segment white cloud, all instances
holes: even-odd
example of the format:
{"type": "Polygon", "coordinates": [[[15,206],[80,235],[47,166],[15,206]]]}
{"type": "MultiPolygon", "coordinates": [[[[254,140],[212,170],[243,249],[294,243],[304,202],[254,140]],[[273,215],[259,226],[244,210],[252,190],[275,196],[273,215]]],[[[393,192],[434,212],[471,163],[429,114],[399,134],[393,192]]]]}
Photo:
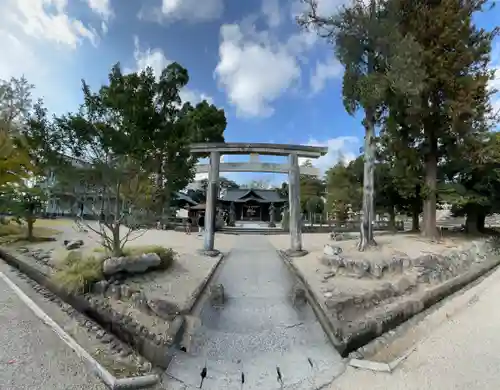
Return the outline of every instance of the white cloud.
{"type": "MultiPolygon", "coordinates": [[[[239,24],[223,24],[220,30],[219,61],[214,72],[220,88],[226,93],[228,101],[236,108],[237,115],[241,117],[265,117],[273,114],[273,103],[287,92],[301,86],[301,77],[302,67],[308,64],[308,54],[315,48],[320,40],[315,31],[296,31],[283,39],[278,37],[276,27],[283,23],[279,0],[262,0],[261,15],[251,15],[242,20],[239,24]],[[256,25],[258,21],[264,15],[269,29],[257,30],[256,25]]],[[[311,81],[311,86],[316,92],[322,89],[326,81],[340,75],[339,69],[333,60],[322,64],[317,64],[317,69],[311,81]]],[[[323,3],[322,9],[327,9],[333,3],[323,3]]],[[[298,6],[292,6],[295,11],[299,11],[298,6]]]]}
{"type": "Polygon", "coordinates": [[[19,77],[25,74],[30,74],[35,70],[41,71],[42,66],[36,61],[36,57],[30,48],[9,32],[0,30],[0,41],[3,48],[2,55],[0,59],[0,79],[8,79],[12,77],[19,77]]]}
{"type": "Polygon", "coordinates": [[[111,7],[110,0],[86,0],[87,3],[90,9],[100,16],[103,20],[107,21],[113,16],[113,12],[111,7]]]}
{"type": "MultiPolygon", "coordinates": [[[[328,147],[328,151],[326,155],[316,159],[312,159],[311,161],[314,166],[320,169],[321,173],[323,174],[334,165],[341,160],[347,163],[354,160],[359,156],[359,149],[361,145],[361,141],[359,138],[352,136],[341,136],[323,141],[319,141],[315,139],[310,139],[307,145],[314,146],[324,146],[328,147]]],[[[307,158],[300,158],[299,163],[301,164],[308,160],[307,158]]]]}
{"type": "Polygon", "coordinates": [[[268,25],[271,27],[277,27],[281,24],[282,20],[282,16],[280,8],[279,0],[262,0],[261,10],[267,20],[268,25]]]}
{"type": "Polygon", "coordinates": [[[343,71],[342,65],[332,56],[331,58],[325,62],[317,62],[315,69],[311,77],[310,81],[312,93],[315,94],[323,90],[326,84],[329,80],[337,78],[341,76],[343,71]]]}
{"type": "Polygon", "coordinates": [[[101,23],[101,29],[103,34],[106,34],[108,30],[108,22],[114,15],[111,5],[111,0],[86,0],[88,7],[95,13],[100,16],[102,20],[101,23]]]}
{"type": "Polygon", "coordinates": [[[285,91],[300,79],[300,69],[296,57],[290,51],[285,44],[274,42],[266,32],[257,32],[253,27],[243,28],[235,24],[226,24],[221,27],[221,42],[219,48],[219,62],[216,67],[215,73],[220,85],[226,92],[230,103],[237,107],[238,116],[268,116],[272,114],[273,110],[270,104],[274,101],[285,91]]]}
{"type": "Polygon", "coordinates": [[[70,70],[70,65],[66,67],[66,61],[71,58],[67,55],[77,50],[82,45],[89,43],[96,46],[99,40],[97,32],[89,25],[69,14],[67,0],[1,0],[0,5],[0,46],[2,50],[0,57],[0,79],[25,76],[30,82],[35,84],[34,98],[43,97],[48,107],[58,113],[65,111],[74,102],[71,94],[62,80],[67,75],[60,72],[66,69],[70,70]]]}
{"type": "Polygon", "coordinates": [[[86,25],[80,20],[70,17],[67,12],[67,0],[4,0],[0,8],[0,25],[5,26],[10,24],[19,28],[28,36],[35,39],[47,41],[71,48],[76,49],[83,41],[88,40],[96,47],[98,40],[98,33],[91,27],[86,25]]]}
{"type": "MultiPolygon", "coordinates": [[[[131,72],[143,70],[148,66],[152,68],[156,77],[159,77],[164,68],[173,62],[173,61],[167,58],[162,50],[158,48],[153,49],[149,48],[141,49],[141,45],[138,37],[134,35],[134,56],[135,64],[133,69],[126,69],[127,72],[131,72]]],[[[180,97],[183,102],[190,102],[194,105],[205,99],[209,104],[213,104],[213,98],[206,94],[197,90],[185,87],[180,92],[180,97]]]]}
{"type": "Polygon", "coordinates": [[[214,101],[212,97],[204,93],[194,89],[190,89],[184,88],[180,93],[181,100],[184,102],[190,101],[193,105],[195,105],[199,103],[204,100],[205,100],[210,104],[214,104],[214,101]]]}
{"type": "Polygon", "coordinates": [[[205,0],[201,1],[197,0],[162,0],[160,7],[143,7],[139,13],[138,17],[141,19],[153,21],[160,23],[164,21],[171,22],[179,21],[198,22],[205,22],[218,19],[223,16],[224,8],[224,4],[223,0],[205,0]]]}

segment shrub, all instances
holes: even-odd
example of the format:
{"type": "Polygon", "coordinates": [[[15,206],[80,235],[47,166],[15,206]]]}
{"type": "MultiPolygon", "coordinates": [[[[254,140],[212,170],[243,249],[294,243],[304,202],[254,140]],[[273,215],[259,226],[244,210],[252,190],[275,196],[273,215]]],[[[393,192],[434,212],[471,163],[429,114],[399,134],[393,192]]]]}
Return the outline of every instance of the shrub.
{"type": "Polygon", "coordinates": [[[22,232],[22,227],[19,225],[11,222],[9,223],[0,225],[0,235],[1,237],[5,236],[16,235],[20,235],[22,232]]]}
{"type": "Polygon", "coordinates": [[[55,283],[65,290],[72,293],[83,293],[87,292],[92,284],[96,282],[104,279],[102,268],[103,258],[99,256],[84,256],[83,252],[77,251],[69,251],[61,266],[60,270],[56,271],[52,278],[55,283]]]}

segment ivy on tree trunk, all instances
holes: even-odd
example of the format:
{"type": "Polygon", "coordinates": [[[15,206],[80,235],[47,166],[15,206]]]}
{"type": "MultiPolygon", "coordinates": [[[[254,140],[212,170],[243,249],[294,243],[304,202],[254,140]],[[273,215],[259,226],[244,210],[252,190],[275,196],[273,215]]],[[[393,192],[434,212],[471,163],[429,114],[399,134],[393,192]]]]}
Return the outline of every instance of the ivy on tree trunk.
{"type": "Polygon", "coordinates": [[[374,180],[375,158],[375,119],[370,110],[367,110],[364,123],[365,127],[365,150],[364,155],[365,159],[364,164],[363,187],[363,198],[361,232],[360,230],[361,235],[358,247],[359,251],[364,251],[370,246],[375,246],[376,244],[373,236],[374,206],[374,180]]]}

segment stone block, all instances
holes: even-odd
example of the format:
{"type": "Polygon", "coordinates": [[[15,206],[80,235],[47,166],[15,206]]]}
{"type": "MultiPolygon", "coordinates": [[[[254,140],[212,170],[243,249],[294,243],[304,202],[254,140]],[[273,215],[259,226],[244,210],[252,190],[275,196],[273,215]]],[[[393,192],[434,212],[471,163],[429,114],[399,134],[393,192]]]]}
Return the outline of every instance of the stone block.
{"type": "Polygon", "coordinates": [[[225,298],[224,287],[221,283],[216,285],[210,287],[210,300],[213,305],[223,305],[225,302],[225,298]]]}
{"type": "Polygon", "coordinates": [[[392,287],[397,295],[402,295],[412,288],[414,285],[408,278],[404,277],[402,277],[396,282],[392,284],[392,287]]]}
{"type": "Polygon", "coordinates": [[[77,249],[84,245],[84,244],[83,240],[75,240],[77,241],[69,240],[64,240],[64,245],[67,250],[72,250],[77,249]]]}
{"type": "Polygon", "coordinates": [[[291,298],[293,305],[299,306],[307,304],[307,296],[305,288],[301,283],[298,283],[293,286],[291,293],[291,298]]]}
{"type": "Polygon", "coordinates": [[[147,305],[152,312],[159,317],[168,321],[172,321],[176,316],[180,314],[180,308],[175,303],[162,299],[150,299],[147,301],[147,305]]]}
{"type": "Polygon", "coordinates": [[[340,248],[340,247],[328,244],[327,243],[324,247],[323,252],[325,255],[330,256],[337,256],[341,254],[342,252],[342,248],[340,248]]]}
{"type": "Polygon", "coordinates": [[[108,281],[104,280],[103,280],[93,284],[92,289],[95,294],[104,295],[109,285],[108,281]]]}

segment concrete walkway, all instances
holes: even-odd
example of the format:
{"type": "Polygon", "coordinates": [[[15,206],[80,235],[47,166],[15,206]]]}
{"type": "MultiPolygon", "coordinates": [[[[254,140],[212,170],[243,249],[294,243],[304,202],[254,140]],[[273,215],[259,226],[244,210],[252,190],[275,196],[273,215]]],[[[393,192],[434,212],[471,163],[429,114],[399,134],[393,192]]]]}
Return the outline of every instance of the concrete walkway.
{"type": "Polygon", "coordinates": [[[169,375],[179,380],[179,388],[194,388],[200,385],[200,372],[206,363],[208,374],[202,389],[242,389],[241,372],[245,375],[244,389],[300,389],[309,390],[326,385],[344,370],[344,365],[340,356],[330,344],[310,307],[306,306],[302,309],[296,309],[288,299],[294,281],[288,270],[265,236],[244,235],[239,237],[230,255],[225,261],[217,282],[223,284],[228,300],[223,309],[215,309],[208,303],[202,310],[201,317],[202,325],[195,334],[189,355],[182,352],[176,356],[168,371],[169,375]],[[278,381],[277,367],[279,367],[283,380],[283,388],[278,381]]]}
{"type": "MultiPolygon", "coordinates": [[[[5,390],[39,389],[64,390],[68,389],[103,390],[107,388],[98,378],[94,376],[73,351],[21,301],[19,297],[0,278],[0,389],[5,390]]],[[[5,272],[9,266],[0,261],[0,272],[5,272]]]]}
{"type": "Polygon", "coordinates": [[[500,311],[499,307],[500,287],[500,270],[497,270],[482,282],[459,296],[448,302],[431,316],[449,317],[441,326],[432,329],[428,338],[421,342],[413,353],[391,374],[358,370],[350,367],[327,389],[334,390],[358,390],[362,389],[379,390],[495,390],[500,388],[500,311]]]}

